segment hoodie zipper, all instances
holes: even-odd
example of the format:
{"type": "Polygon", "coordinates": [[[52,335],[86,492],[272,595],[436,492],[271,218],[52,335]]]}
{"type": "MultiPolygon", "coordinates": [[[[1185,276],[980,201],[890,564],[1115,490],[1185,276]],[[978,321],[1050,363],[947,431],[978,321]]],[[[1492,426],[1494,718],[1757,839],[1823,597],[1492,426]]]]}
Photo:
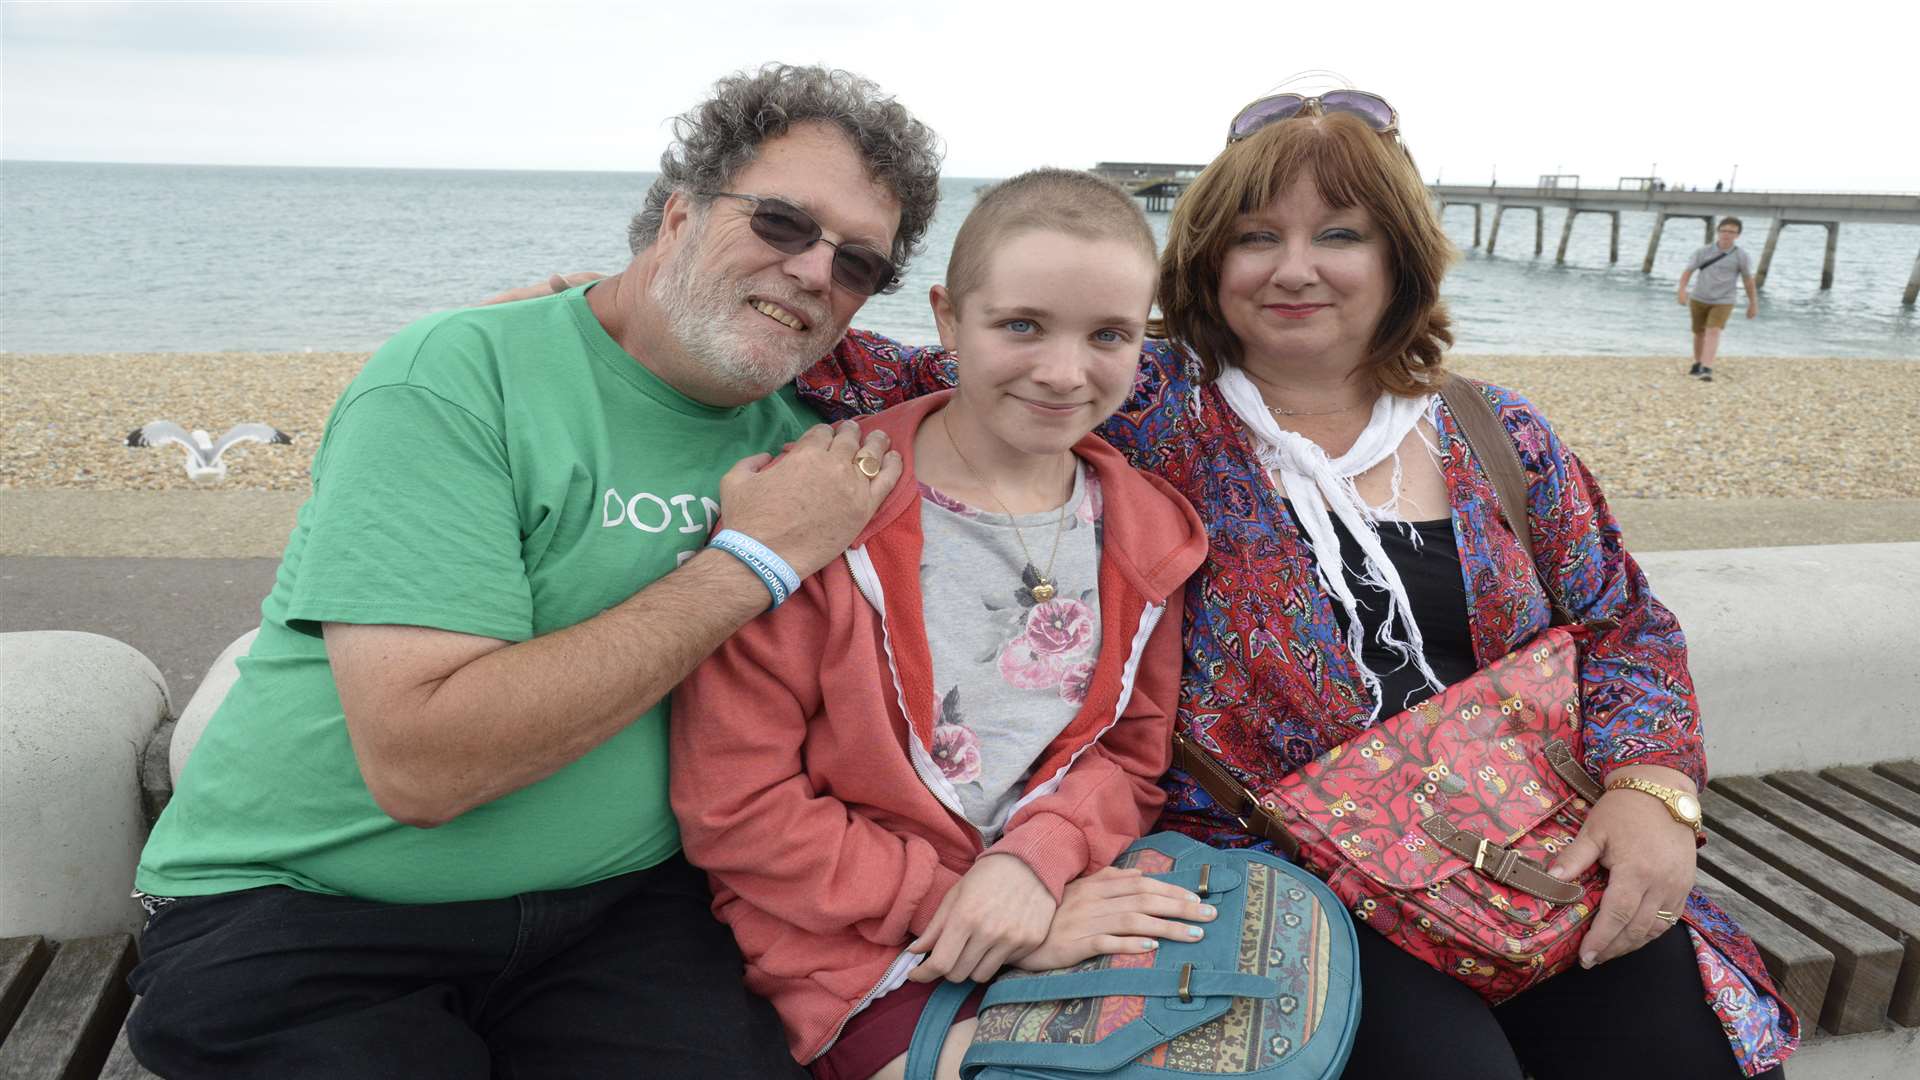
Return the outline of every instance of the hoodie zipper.
{"type": "MultiPolygon", "coordinates": [[[[911,716],[899,678],[884,606],[884,592],[870,559],[863,548],[849,548],[843,555],[857,589],[878,614],[881,626],[883,649],[887,658],[888,670],[903,717],[907,718],[909,756],[917,776],[942,805],[965,822],[965,816],[958,806],[957,796],[921,744],[912,727],[911,716]]],[[[809,1064],[832,1048],[853,1018],[884,993],[899,986],[921,957],[903,949],[882,975],[842,1017],[809,1064]]]]}
{"type": "Polygon", "coordinates": [[[886,654],[889,673],[903,717],[907,719],[909,754],[911,763],[922,782],[947,809],[964,821],[966,816],[958,801],[957,794],[913,729],[910,710],[899,677],[884,602],[884,592],[870,558],[863,547],[848,549],[844,556],[856,586],[878,615],[881,624],[883,649],[886,654]]]}

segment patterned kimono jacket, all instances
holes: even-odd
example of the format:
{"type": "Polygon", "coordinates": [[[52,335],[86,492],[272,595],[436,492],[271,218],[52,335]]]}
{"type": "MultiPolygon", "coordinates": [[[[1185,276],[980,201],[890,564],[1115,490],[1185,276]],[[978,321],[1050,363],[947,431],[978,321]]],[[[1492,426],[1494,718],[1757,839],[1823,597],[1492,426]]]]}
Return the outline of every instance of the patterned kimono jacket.
{"type": "MultiPolygon", "coordinates": [[[[1372,724],[1373,705],[1316,571],[1313,555],[1216,386],[1199,384],[1199,366],[1177,345],[1150,341],[1128,401],[1097,432],[1139,467],[1168,479],[1196,507],[1208,530],[1208,559],[1187,585],[1179,726],[1256,793],[1372,724]]],[[[1625,764],[1658,764],[1683,771],[1705,788],[1704,747],[1683,637],[1674,616],[1653,597],[1591,475],[1529,402],[1511,390],[1481,386],[1512,438],[1526,469],[1539,575],[1498,517],[1493,490],[1444,404],[1431,415],[1451,506],[1476,659],[1483,667],[1538,635],[1551,621],[1543,576],[1577,620],[1612,618],[1618,625],[1585,641],[1582,658],[1583,760],[1597,774],[1625,764]]],[[[1754,945],[1731,918],[1695,889],[1684,913],[1708,999],[1748,1076],[1784,1061],[1798,1045],[1800,1023],[1773,986],[1754,945]]],[[[835,418],[866,413],[954,383],[953,359],[938,349],[909,348],[874,334],[853,330],[831,356],[799,379],[800,396],[835,418]]],[[[1162,825],[1224,848],[1261,844],[1218,808],[1192,778],[1175,769],[1161,781],[1169,796],[1162,825]]]]}

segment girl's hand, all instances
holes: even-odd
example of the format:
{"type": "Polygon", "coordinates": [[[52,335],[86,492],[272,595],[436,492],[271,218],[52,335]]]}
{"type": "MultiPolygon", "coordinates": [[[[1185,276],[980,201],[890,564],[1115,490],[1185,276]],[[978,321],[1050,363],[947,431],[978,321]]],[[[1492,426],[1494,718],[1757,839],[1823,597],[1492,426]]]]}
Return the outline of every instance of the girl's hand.
{"type": "Polygon", "coordinates": [[[1205,932],[1188,922],[1211,922],[1217,915],[1215,909],[1184,888],[1147,877],[1137,869],[1106,868],[1069,883],[1043,943],[1015,961],[1021,969],[1037,971],[1069,966],[1100,955],[1152,952],[1160,940],[1197,941],[1205,932]]]}
{"type": "Polygon", "coordinates": [[[992,853],[981,856],[970,870],[945,895],[924,932],[906,950],[927,956],[908,976],[912,982],[930,982],[943,977],[952,982],[989,980],[1006,964],[1026,954],[1045,940],[1057,907],[1049,891],[1029,867],[1016,856],[992,853]]]}

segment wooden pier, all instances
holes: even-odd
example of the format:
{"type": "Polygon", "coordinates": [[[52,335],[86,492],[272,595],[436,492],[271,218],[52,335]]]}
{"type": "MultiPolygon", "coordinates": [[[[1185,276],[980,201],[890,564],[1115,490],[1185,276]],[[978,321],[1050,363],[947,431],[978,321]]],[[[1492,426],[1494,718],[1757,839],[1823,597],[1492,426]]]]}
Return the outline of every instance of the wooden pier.
{"type": "Polygon", "coordinates": [[[1138,162],[1101,162],[1090,171],[1121,186],[1145,201],[1148,212],[1167,212],[1193,179],[1205,168],[1204,164],[1145,163],[1138,162]]]}
{"type": "MultiPolygon", "coordinates": [[[[1772,219],[1755,273],[1756,287],[1764,285],[1783,232],[1793,226],[1821,226],[1827,233],[1820,289],[1831,289],[1841,224],[1853,222],[1920,225],[1920,195],[1795,192],[1709,192],[1662,190],[1643,185],[1615,190],[1574,187],[1561,183],[1524,186],[1434,185],[1428,189],[1443,214],[1453,206],[1470,206],[1474,213],[1473,247],[1479,247],[1484,209],[1491,205],[1493,212],[1485,249],[1490,256],[1495,250],[1506,211],[1530,211],[1534,218],[1534,255],[1544,253],[1544,210],[1552,206],[1566,209],[1555,262],[1563,264],[1576,218],[1582,214],[1604,214],[1611,220],[1610,263],[1619,261],[1620,213],[1630,211],[1657,215],[1641,270],[1650,274],[1668,221],[1699,220],[1703,228],[1703,243],[1713,242],[1715,222],[1725,215],[1772,219]]],[[[1918,254],[1900,303],[1912,307],[1920,297],[1920,258],[1918,254]]]]}

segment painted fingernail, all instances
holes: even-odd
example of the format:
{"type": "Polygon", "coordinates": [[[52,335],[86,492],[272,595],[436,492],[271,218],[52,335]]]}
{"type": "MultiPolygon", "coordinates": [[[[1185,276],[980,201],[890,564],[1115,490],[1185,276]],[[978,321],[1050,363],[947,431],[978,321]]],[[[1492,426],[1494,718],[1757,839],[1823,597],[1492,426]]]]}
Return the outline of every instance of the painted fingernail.
{"type": "Polygon", "coordinates": [[[1190,939],[1198,940],[1204,936],[1204,932],[1203,928],[1196,926],[1189,926],[1187,929],[1187,934],[1190,939]]]}
{"type": "Polygon", "coordinates": [[[1142,939],[1139,943],[1140,947],[1145,950],[1152,950],[1157,949],[1159,942],[1153,939],[1142,939]]]}
{"type": "Polygon", "coordinates": [[[1196,893],[1188,892],[1184,895],[1188,901],[1197,903],[1201,899],[1196,893]]]}
{"type": "Polygon", "coordinates": [[[1583,953],[1580,958],[1580,963],[1583,968],[1590,969],[1594,966],[1594,955],[1583,953]]]}
{"type": "Polygon", "coordinates": [[[1217,915],[1217,909],[1211,905],[1202,905],[1201,910],[1201,917],[1211,919],[1217,915]]]}

